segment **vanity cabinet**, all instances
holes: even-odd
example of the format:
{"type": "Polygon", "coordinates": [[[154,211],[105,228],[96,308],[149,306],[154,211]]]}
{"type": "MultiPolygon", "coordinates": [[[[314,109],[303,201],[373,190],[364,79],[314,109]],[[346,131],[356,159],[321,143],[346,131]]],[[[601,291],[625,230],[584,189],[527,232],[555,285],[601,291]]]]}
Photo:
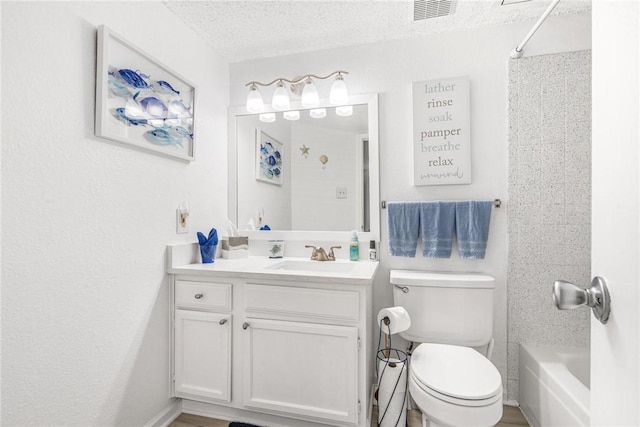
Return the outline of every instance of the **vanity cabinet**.
{"type": "Polygon", "coordinates": [[[243,404],[248,407],[275,411],[320,419],[326,421],[357,424],[359,407],[358,384],[359,329],[358,325],[360,301],[358,292],[337,290],[247,283],[245,289],[245,301],[242,340],[244,352],[243,369],[243,404]]]}
{"type": "Polygon", "coordinates": [[[208,283],[184,281],[179,280],[175,282],[174,339],[174,384],[175,396],[190,399],[200,399],[206,401],[230,402],[231,390],[231,338],[232,334],[231,303],[232,284],[208,283]]]}
{"type": "MultiPolygon", "coordinates": [[[[222,270],[227,264],[217,260],[214,266],[188,266],[173,269],[173,395],[182,398],[182,412],[211,416],[215,418],[244,421],[259,425],[307,427],[324,426],[365,427],[369,424],[373,372],[371,368],[373,356],[371,329],[371,283],[376,266],[367,267],[366,280],[293,274],[255,273],[243,271],[200,271],[206,268],[222,270]]],[[[229,267],[239,265],[230,261],[229,267]]]]}
{"type": "Polygon", "coordinates": [[[228,315],[184,310],[177,309],[175,313],[175,393],[177,397],[190,398],[201,398],[212,400],[228,402],[230,398],[231,348],[231,323],[228,315]]]}
{"type": "Polygon", "coordinates": [[[243,341],[246,352],[244,363],[243,400],[245,406],[334,421],[356,424],[358,415],[357,370],[358,329],[351,327],[257,319],[247,319],[243,341]]]}

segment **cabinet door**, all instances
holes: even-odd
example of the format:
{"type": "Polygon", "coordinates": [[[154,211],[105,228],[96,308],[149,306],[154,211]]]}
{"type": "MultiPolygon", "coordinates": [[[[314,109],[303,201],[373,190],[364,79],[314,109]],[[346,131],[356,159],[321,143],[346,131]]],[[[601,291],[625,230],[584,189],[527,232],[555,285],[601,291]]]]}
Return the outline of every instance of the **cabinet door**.
{"type": "Polygon", "coordinates": [[[190,399],[208,401],[230,401],[231,335],[231,315],[183,310],[175,310],[175,392],[176,396],[190,399]]]}
{"type": "Polygon", "coordinates": [[[358,391],[357,387],[358,331],[356,327],[350,327],[257,319],[247,319],[243,324],[243,377],[243,400],[245,406],[322,420],[357,424],[358,420],[358,391]]]}

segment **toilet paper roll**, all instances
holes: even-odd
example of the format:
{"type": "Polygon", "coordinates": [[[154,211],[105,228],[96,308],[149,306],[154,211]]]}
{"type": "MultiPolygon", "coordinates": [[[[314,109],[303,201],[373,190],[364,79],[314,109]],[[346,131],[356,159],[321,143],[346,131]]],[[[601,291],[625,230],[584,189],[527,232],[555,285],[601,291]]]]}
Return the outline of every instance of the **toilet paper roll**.
{"type": "Polygon", "coordinates": [[[406,424],[406,416],[407,404],[406,400],[407,392],[407,373],[408,369],[406,362],[402,362],[397,359],[390,358],[388,365],[386,360],[380,360],[378,367],[378,375],[380,375],[378,386],[378,423],[380,427],[404,427],[406,424]]]}
{"type": "Polygon", "coordinates": [[[378,314],[377,321],[383,332],[390,335],[405,331],[409,329],[411,325],[411,320],[407,311],[402,307],[391,307],[387,308],[383,308],[378,314]],[[386,318],[389,318],[389,325],[387,325],[382,320],[386,318]]]}

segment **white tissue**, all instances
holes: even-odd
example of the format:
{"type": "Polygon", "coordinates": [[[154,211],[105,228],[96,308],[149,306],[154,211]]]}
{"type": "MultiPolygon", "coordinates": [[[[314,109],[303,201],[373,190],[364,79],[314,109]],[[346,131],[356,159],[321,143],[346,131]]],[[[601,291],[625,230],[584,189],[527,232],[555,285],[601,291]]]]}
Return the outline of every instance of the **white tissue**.
{"type": "Polygon", "coordinates": [[[239,233],[235,225],[228,219],[227,218],[226,223],[227,233],[229,237],[235,237],[239,236],[239,233]]]}
{"type": "Polygon", "coordinates": [[[385,427],[406,426],[406,396],[407,374],[408,369],[406,362],[402,362],[397,359],[389,358],[387,366],[387,360],[379,360],[378,373],[380,376],[378,387],[378,423],[379,427],[385,427]]]}
{"type": "Polygon", "coordinates": [[[407,311],[402,307],[391,307],[380,310],[377,317],[377,321],[382,330],[385,334],[390,335],[405,331],[409,329],[411,325],[411,320],[407,311]],[[389,325],[386,325],[383,319],[389,318],[389,325]]]}
{"type": "Polygon", "coordinates": [[[249,223],[248,221],[247,228],[245,229],[252,231],[256,230],[256,226],[255,222],[253,218],[250,218],[249,223]]]}

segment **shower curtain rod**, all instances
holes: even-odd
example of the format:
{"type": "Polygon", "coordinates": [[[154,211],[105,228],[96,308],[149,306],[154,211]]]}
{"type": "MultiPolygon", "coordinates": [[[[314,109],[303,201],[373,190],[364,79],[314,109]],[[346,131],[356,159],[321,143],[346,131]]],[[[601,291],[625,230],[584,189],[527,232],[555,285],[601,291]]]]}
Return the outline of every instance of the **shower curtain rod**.
{"type": "Polygon", "coordinates": [[[516,59],[521,57],[523,53],[523,48],[538,29],[557,5],[560,0],[553,0],[543,14],[523,40],[518,46],[511,51],[510,56],[511,58],[516,59]]]}

